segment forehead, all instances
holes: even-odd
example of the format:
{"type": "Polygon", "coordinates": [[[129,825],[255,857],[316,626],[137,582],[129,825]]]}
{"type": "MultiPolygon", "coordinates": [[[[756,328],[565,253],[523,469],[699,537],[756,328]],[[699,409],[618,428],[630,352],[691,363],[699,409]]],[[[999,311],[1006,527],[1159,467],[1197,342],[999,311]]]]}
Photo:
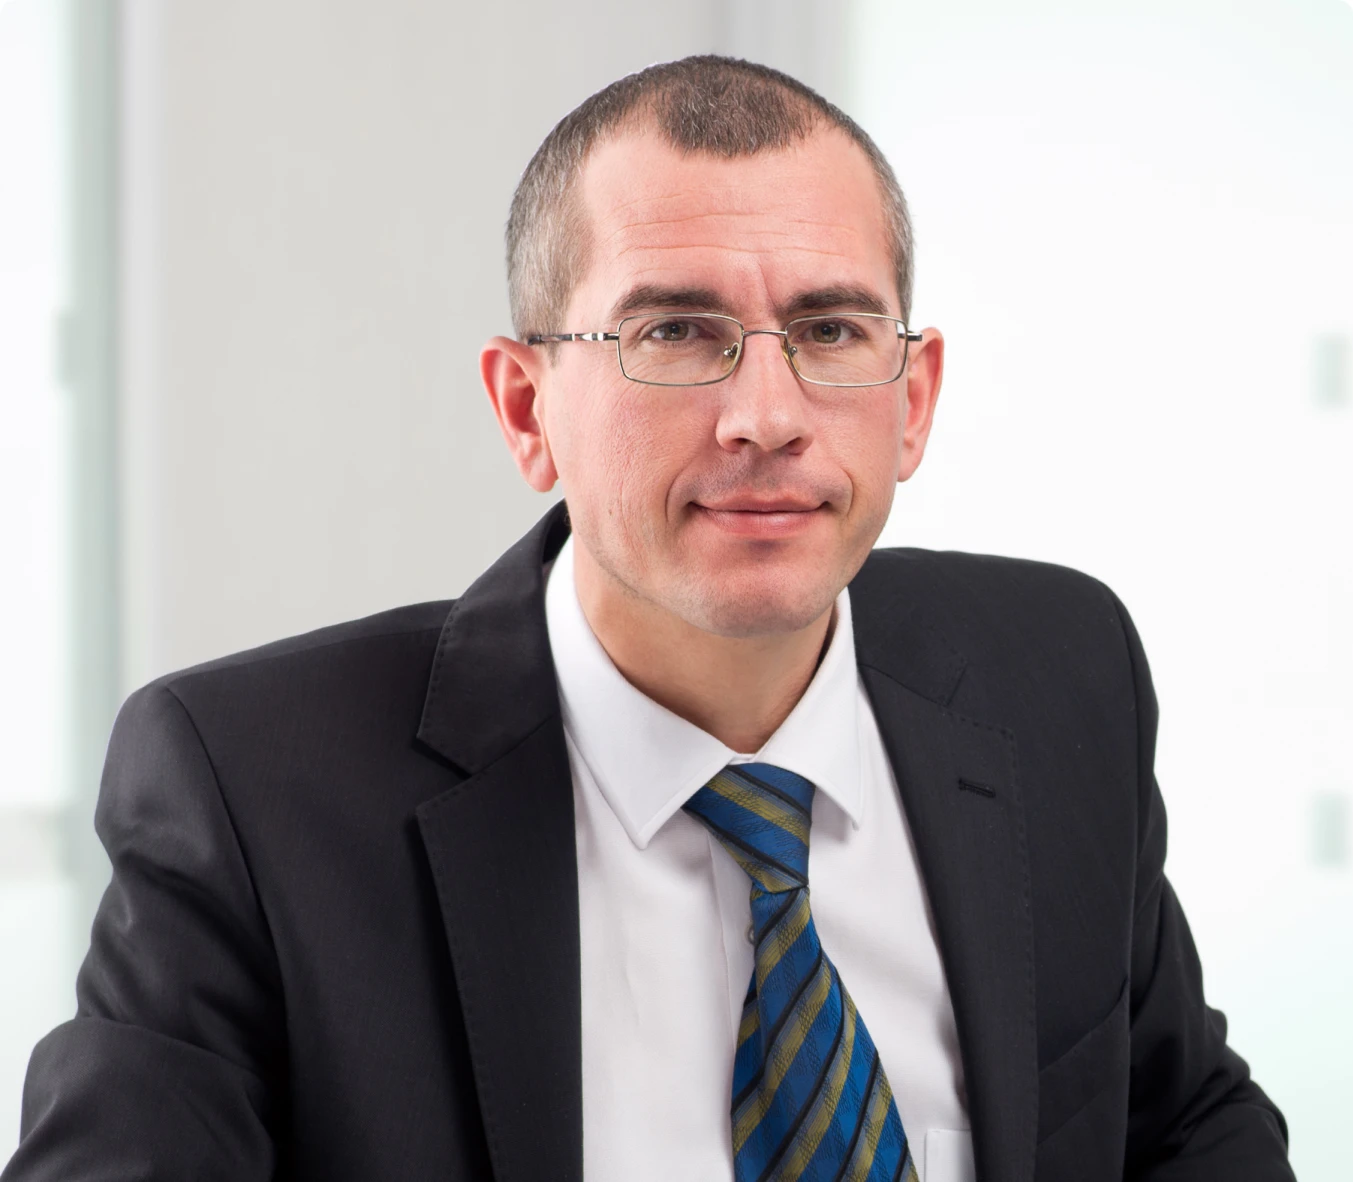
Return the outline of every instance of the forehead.
{"type": "Polygon", "coordinates": [[[589,262],[572,304],[577,310],[601,316],[635,287],[706,289],[718,293],[730,312],[752,314],[789,306],[797,293],[831,287],[872,289],[891,310],[897,307],[894,264],[879,182],[864,152],[840,131],[817,132],[791,148],[729,159],[704,153],[685,153],[669,145],[656,131],[630,132],[597,146],[585,166],[578,186],[589,228],[589,262]]]}

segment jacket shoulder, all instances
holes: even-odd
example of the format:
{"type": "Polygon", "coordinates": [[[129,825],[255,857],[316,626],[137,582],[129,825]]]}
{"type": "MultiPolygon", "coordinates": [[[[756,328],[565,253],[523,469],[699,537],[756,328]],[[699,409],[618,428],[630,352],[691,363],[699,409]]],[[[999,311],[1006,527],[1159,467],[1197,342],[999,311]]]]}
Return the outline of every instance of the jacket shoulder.
{"type": "Polygon", "coordinates": [[[1102,595],[1107,589],[1101,581],[1089,574],[1067,566],[1038,560],[952,550],[942,551],[910,547],[893,547],[874,550],[866,567],[876,565],[885,578],[927,581],[937,589],[957,590],[965,587],[977,593],[1008,589],[1102,595]]]}
{"type": "Polygon", "coordinates": [[[1008,672],[1023,680],[1057,670],[1074,684],[1119,677],[1129,670],[1129,636],[1135,637],[1129,617],[1112,591],[1092,575],[1054,563],[966,552],[899,548],[875,550],[851,587],[853,608],[858,603],[861,615],[873,622],[881,640],[924,632],[935,637],[968,668],[1008,672]]]}
{"type": "Polygon", "coordinates": [[[238,722],[248,717],[259,719],[283,710],[295,717],[307,715],[337,701],[364,702],[369,710],[392,695],[415,704],[421,699],[442,628],[454,601],[434,601],[397,608],[325,627],[224,656],[160,676],[132,694],[125,705],[168,691],[196,720],[225,708],[238,722]]]}
{"type": "Polygon", "coordinates": [[[316,660],[341,660],[345,649],[398,646],[411,640],[431,636],[434,644],[455,601],[445,600],[398,607],[364,617],[327,626],[226,655],[162,675],[149,684],[171,688],[195,681],[270,664],[302,664],[316,660]]]}
{"type": "Polygon", "coordinates": [[[994,555],[902,547],[874,550],[851,591],[896,608],[921,608],[940,628],[963,632],[983,621],[1028,625],[1043,623],[1056,628],[1087,611],[1097,618],[1114,617],[1122,607],[1108,587],[1097,578],[1075,569],[1053,563],[994,555]]]}

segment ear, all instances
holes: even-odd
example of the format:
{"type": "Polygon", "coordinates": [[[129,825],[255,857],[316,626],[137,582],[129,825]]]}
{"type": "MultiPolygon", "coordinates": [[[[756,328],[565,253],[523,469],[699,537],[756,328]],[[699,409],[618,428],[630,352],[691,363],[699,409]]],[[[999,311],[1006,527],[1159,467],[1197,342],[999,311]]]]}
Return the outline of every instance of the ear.
{"type": "Polygon", "coordinates": [[[906,400],[902,455],[898,478],[899,482],[908,480],[919,466],[928,440],[943,373],[944,339],[938,330],[930,328],[923,331],[922,341],[913,343],[909,351],[905,379],[906,400]]]}
{"type": "Polygon", "coordinates": [[[558,476],[543,427],[540,391],[540,384],[547,362],[538,349],[499,335],[488,341],[480,353],[481,377],[508,447],[520,471],[530,486],[538,492],[547,492],[555,485],[558,476]]]}

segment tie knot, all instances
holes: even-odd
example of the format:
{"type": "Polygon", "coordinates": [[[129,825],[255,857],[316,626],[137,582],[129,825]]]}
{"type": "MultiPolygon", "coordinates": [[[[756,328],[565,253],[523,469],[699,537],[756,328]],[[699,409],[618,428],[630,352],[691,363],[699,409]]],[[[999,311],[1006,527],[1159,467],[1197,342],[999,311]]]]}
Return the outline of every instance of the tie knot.
{"type": "Polygon", "coordinates": [[[746,763],[726,766],[688,800],[684,807],[711,831],[763,892],[772,894],[807,886],[809,834],[814,785],[804,777],[767,763],[746,763]]]}

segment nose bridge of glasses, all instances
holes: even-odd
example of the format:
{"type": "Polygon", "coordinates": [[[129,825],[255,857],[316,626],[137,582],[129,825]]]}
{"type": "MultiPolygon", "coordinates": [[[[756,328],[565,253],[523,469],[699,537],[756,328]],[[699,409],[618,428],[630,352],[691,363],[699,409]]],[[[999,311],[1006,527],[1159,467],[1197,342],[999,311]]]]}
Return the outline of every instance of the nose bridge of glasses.
{"type": "Polygon", "coordinates": [[[785,329],[750,329],[742,328],[740,334],[740,340],[732,344],[731,355],[736,363],[741,362],[745,350],[742,346],[746,338],[755,335],[769,335],[779,337],[780,350],[786,361],[793,365],[791,358],[792,351],[789,345],[788,334],[785,329]]]}

